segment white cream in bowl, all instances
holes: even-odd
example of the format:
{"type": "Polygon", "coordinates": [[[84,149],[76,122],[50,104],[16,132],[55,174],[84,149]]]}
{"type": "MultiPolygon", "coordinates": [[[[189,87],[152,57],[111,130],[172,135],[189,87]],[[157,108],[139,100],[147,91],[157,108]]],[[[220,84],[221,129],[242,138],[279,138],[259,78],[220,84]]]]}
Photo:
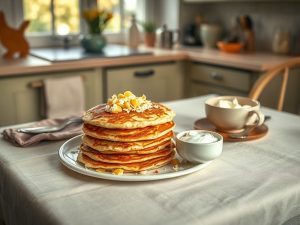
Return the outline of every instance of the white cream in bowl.
{"type": "Polygon", "coordinates": [[[219,134],[215,132],[203,130],[191,130],[185,131],[177,134],[176,139],[176,149],[179,155],[184,159],[191,162],[196,163],[205,163],[213,160],[220,156],[222,152],[223,144],[223,137],[219,134]]]}
{"type": "Polygon", "coordinates": [[[193,130],[192,130],[187,132],[182,136],[180,138],[181,140],[186,142],[193,143],[210,143],[215,142],[219,139],[210,133],[206,132],[200,132],[193,130]]]}

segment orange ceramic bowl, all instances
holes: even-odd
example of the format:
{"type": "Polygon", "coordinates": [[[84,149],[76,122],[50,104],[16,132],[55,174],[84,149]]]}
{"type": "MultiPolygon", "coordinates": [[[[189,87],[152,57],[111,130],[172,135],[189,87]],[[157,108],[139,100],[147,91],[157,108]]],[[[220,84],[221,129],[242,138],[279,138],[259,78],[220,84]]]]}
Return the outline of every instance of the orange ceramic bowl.
{"type": "Polygon", "coordinates": [[[231,43],[221,42],[221,41],[217,43],[218,48],[222,51],[230,53],[239,53],[243,47],[243,44],[241,43],[231,43]]]}

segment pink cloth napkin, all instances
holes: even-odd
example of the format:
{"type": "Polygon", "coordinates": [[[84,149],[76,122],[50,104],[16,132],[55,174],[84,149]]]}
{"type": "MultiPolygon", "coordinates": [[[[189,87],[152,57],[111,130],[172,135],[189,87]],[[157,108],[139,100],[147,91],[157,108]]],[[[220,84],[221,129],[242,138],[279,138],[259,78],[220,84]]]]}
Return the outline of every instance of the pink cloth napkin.
{"type": "Polygon", "coordinates": [[[85,111],[85,95],[83,81],[81,76],[71,76],[73,77],[53,78],[49,78],[44,80],[44,88],[46,104],[46,118],[64,118],[68,116],[73,116],[81,114],[85,111]]]}
{"type": "MultiPolygon", "coordinates": [[[[82,133],[82,123],[73,123],[64,128],[63,130],[55,132],[50,133],[32,134],[22,133],[17,131],[17,129],[5,129],[2,134],[4,139],[19,147],[25,147],[36,144],[42,141],[47,140],[61,140],[70,138],[78,135],[82,133]]],[[[32,125],[31,127],[45,126],[50,125],[56,125],[61,123],[65,121],[65,119],[46,119],[32,125]]]]}

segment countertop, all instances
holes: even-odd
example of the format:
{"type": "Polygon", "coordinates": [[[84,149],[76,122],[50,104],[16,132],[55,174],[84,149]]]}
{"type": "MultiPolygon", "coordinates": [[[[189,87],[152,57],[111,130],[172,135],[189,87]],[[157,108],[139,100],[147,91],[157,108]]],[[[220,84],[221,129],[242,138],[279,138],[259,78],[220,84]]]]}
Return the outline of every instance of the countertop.
{"type": "Polygon", "coordinates": [[[221,52],[216,49],[192,48],[182,48],[174,50],[169,50],[154,48],[146,48],[141,45],[140,49],[152,51],[153,55],[132,56],[117,58],[91,58],[79,60],[59,62],[54,63],[31,56],[24,59],[16,59],[10,60],[0,59],[0,76],[8,76],[49,72],[69,70],[75,70],[91,68],[110,67],[126,65],[141,64],[187,60],[212,64],[260,72],[266,71],[276,65],[285,62],[294,57],[290,56],[275,55],[270,53],[245,53],[233,54],[221,52]]]}

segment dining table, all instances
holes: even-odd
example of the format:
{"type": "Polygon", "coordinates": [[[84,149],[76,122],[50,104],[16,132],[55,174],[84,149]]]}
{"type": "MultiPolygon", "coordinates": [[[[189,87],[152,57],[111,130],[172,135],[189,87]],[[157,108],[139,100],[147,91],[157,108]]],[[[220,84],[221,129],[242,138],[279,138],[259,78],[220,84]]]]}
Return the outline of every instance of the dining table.
{"type": "MultiPolygon", "coordinates": [[[[266,135],[254,140],[233,141],[229,142],[224,141],[222,154],[217,158],[201,169],[175,177],[167,176],[156,180],[150,179],[134,180],[112,180],[81,173],[64,165],[58,152],[67,140],[53,141],[44,141],[28,147],[17,147],[0,137],[0,210],[2,219],[6,225],[74,225],[93,224],[114,225],[118,224],[127,225],[240,225],[289,225],[300,224],[300,116],[261,106],[262,113],[271,117],[265,124],[268,128],[266,135]]],[[[194,129],[194,122],[205,117],[205,101],[215,95],[206,95],[166,102],[163,103],[176,112],[174,133],[194,129]]],[[[21,127],[25,124],[18,124],[9,127],[21,127]]],[[[0,133],[6,128],[1,126],[0,133]]]]}

